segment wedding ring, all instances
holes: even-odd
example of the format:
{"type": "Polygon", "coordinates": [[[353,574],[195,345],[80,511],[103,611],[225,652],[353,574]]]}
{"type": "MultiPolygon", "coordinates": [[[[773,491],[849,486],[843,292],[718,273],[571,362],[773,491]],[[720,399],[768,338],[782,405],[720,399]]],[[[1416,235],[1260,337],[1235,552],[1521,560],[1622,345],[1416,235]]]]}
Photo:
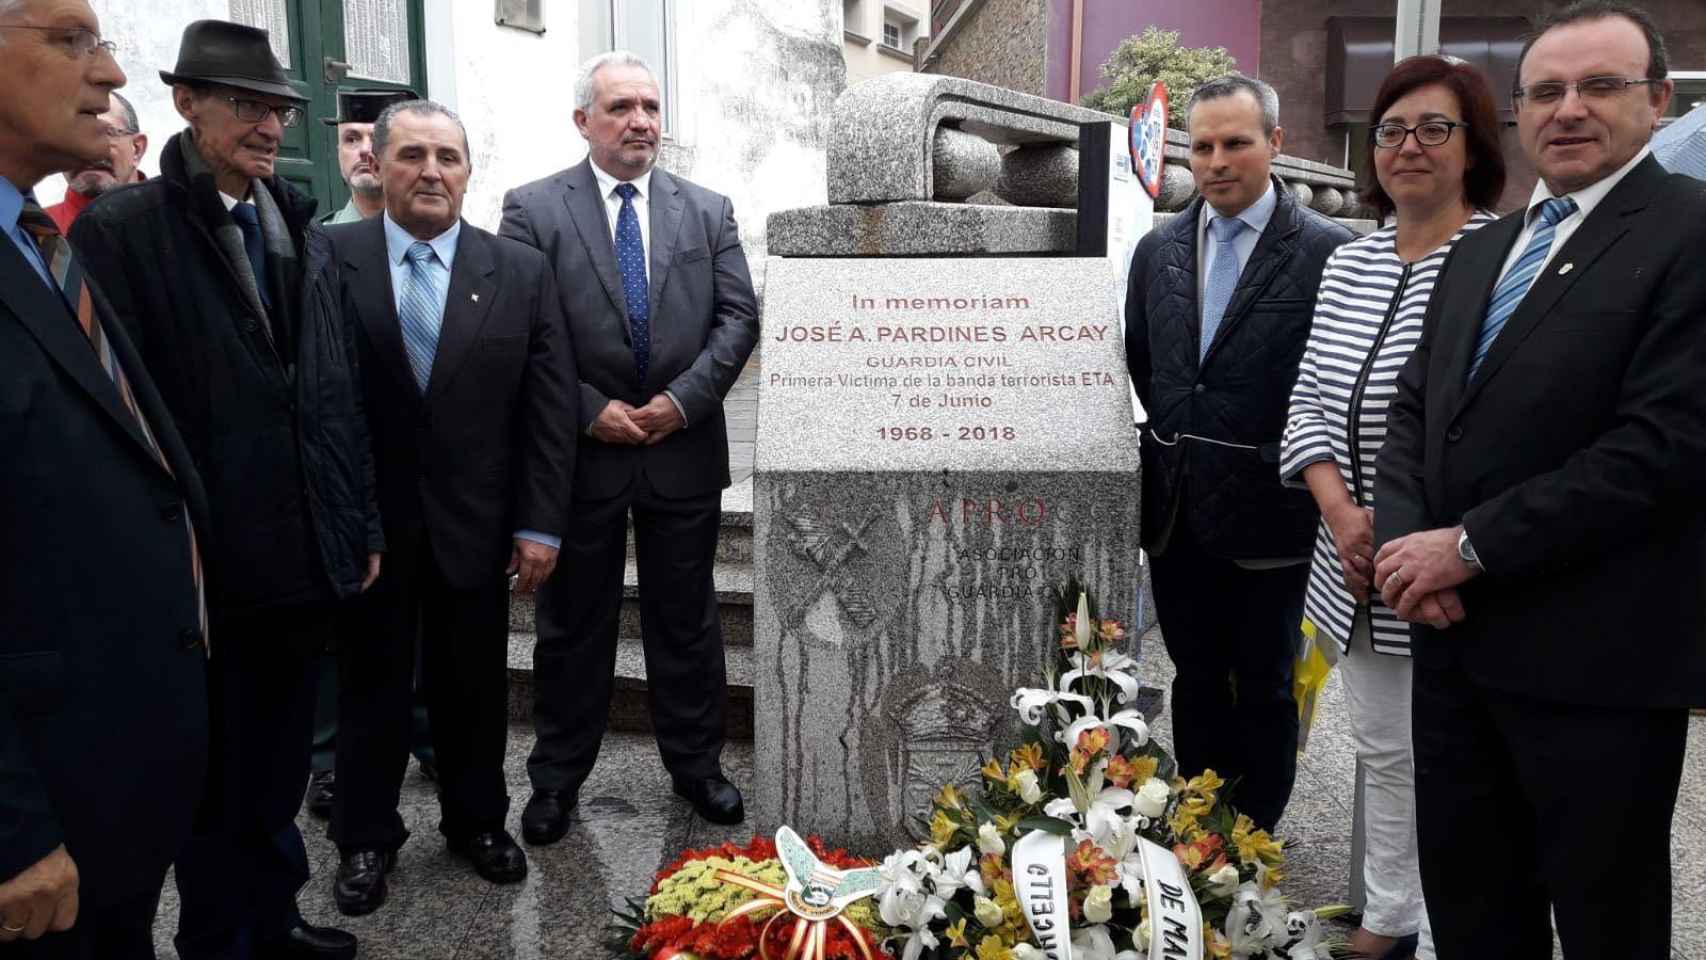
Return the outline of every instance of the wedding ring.
{"type": "Polygon", "coordinates": [[[17,927],[13,927],[8,925],[3,922],[0,922],[0,931],[3,931],[7,933],[19,933],[24,932],[25,927],[21,926],[17,927]]]}

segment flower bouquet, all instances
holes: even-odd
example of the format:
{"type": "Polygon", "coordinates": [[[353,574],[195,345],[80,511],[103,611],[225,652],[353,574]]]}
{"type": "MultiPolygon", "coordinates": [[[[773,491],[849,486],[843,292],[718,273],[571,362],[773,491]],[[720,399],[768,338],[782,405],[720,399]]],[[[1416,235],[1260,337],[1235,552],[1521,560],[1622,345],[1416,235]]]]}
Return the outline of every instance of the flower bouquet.
{"type": "Polygon", "coordinates": [[[1273,960],[1327,960],[1317,912],[1290,910],[1278,889],[1284,858],[1280,843],[1226,803],[1227,786],[1211,770],[1185,780],[1170,757],[1150,739],[1145,718],[1128,706],[1139,690],[1122,625],[1096,617],[1088,594],[1072,585],[1064,597],[1077,596],[1076,610],[1062,611],[1053,666],[1046,671],[1046,687],[1017,689],[1011,700],[1026,728],[1022,744],[984,766],[981,791],[964,793],[949,784],[937,795],[929,819],[931,843],[884,859],[877,915],[894,933],[888,942],[902,960],[924,957],[987,960],[1041,960],[1069,956],[1083,960],[1137,960],[1141,957],[1234,957],[1273,960]]]}
{"type": "Polygon", "coordinates": [[[628,910],[617,917],[624,955],[637,960],[730,960],[749,958],[784,960],[894,960],[880,945],[889,934],[868,897],[879,881],[872,863],[824,845],[818,837],[799,838],[784,827],[776,841],[759,836],[743,847],[730,844],[690,851],[659,872],[648,897],[630,901],[628,910]],[[793,884],[795,873],[805,876],[805,884],[793,884]],[[822,889],[822,898],[809,897],[814,889],[822,889]]]}

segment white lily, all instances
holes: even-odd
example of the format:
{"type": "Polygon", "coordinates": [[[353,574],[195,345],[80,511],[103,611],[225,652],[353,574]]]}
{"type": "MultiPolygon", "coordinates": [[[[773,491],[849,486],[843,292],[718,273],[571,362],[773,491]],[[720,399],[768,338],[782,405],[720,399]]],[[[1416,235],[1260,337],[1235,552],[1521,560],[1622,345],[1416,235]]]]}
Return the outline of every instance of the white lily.
{"type": "Polygon", "coordinates": [[[1139,684],[1133,673],[1137,667],[1137,661],[1127,654],[1113,651],[1103,651],[1098,661],[1092,661],[1091,657],[1081,652],[1073,654],[1069,659],[1074,668],[1061,676],[1060,683],[1061,689],[1069,689],[1071,685],[1081,679],[1095,677],[1116,683],[1119,689],[1118,700],[1123,703],[1132,701],[1138,694],[1139,684]]]}
{"type": "Polygon", "coordinates": [[[1122,818],[1122,812],[1131,808],[1135,798],[1130,790],[1116,787],[1104,787],[1106,759],[1092,765],[1087,780],[1080,780],[1068,767],[1067,776],[1072,796],[1051,801],[1044,807],[1044,814],[1071,822],[1078,828],[1073,835],[1080,840],[1088,837],[1102,847],[1102,838],[1110,836],[1115,826],[1122,818]]]}
{"type": "Polygon", "coordinates": [[[950,899],[962,888],[970,889],[978,895],[985,892],[981,874],[973,867],[974,853],[972,846],[967,845],[943,857],[940,872],[933,880],[934,893],[946,901],[950,899]]]}
{"type": "Polygon", "coordinates": [[[1124,728],[1131,731],[1133,742],[1128,745],[1130,749],[1140,748],[1147,744],[1149,737],[1149,729],[1141,713],[1134,709],[1126,709],[1104,719],[1093,712],[1073,722],[1065,730],[1056,732],[1056,739],[1070,747],[1076,745],[1079,736],[1085,731],[1100,728],[1106,729],[1109,736],[1109,752],[1119,752],[1122,748],[1118,728],[1124,728]]]}
{"type": "Polygon", "coordinates": [[[933,888],[940,875],[940,868],[918,849],[893,853],[880,865],[884,884],[879,890],[879,913],[884,923],[891,927],[908,931],[901,960],[917,960],[926,948],[933,949],[940,944],[929,928],[932,921],[946,918],[944,898],[927,891],[926,884],[933,888]]]}
{"type": "Polygon", "coordinates": [[[1312,911],[1296,911],[1286,916],[1286,927],[1290,937],[1298,941],[1287,949],[1287,960],[1328,960],[1329,954],[1321,941],[1323,937],[1320,928],[1318,916],[1312,911]]]}
{"type": "Polygon", "coordinates": [[[1276,889],[1264,893],[1251,881],[1238,887],[1226,920],[1224,930],[1234,956],[1250,956],[1260,954],[1268,948],[1284,944],[1288,938],[1284,924],[1286,915],[1285,901],[1276,889]]]}
{"type": "Polygon", "coordinates": [[[1092,634],[1090,624],[1087,593],[1081,590],[1075,620],[1075,640],[1078,650],[1083,651],[1088,650],[1092,634]]]}
{"type": "Polygon", "coordinates": [[[1017,688],[1010,700],[1010,706],[1019,713],[1021,720],[1028,725],[1034,726],[1040,723],[1045,709],[1063,702],[1076,704],[1088,713],[1094,713],[1094,703],[1089,697],[1067,691],[1059,691],[1041,688],[1017,688]]]}
{"type": "Polygon", "coordinates": [[[1077,928],[1071,930],[1072,955],[1087,960],[1141,960],[1139,953],[1134,950],[1116,951],[1111,937],[1106,926],[1100,924],[1077,928]]]}

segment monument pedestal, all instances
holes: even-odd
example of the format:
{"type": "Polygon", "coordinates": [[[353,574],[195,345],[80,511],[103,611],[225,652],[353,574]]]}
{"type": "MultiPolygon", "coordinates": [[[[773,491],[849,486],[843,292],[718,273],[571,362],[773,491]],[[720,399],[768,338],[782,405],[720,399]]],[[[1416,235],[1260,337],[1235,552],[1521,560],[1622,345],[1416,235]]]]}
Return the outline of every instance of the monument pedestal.
{"type": "Polygon", "coordinates": [[[1139,578],[1138,462],[1112,279],[1105,261],[1086,259],[779,260],[769,266],[755,484],[755,751],[760,759],[753,801],[754,828],[765,833],[781,823],[862,849],[909,846],[928,836],[914,821],[944,783],[975,785],[982,763],[1016,735],[1008,703],[1013,687],[1037,683],[1053,643],[1060,590],[1072,578],[1095,590],[1105,615],[1131,623],[1139,578]]]}

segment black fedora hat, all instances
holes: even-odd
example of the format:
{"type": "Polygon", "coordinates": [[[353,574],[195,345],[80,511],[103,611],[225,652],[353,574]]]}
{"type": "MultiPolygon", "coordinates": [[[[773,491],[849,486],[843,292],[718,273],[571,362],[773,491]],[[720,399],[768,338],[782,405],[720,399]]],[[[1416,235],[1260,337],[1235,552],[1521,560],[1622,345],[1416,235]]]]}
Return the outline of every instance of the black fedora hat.
{"type": "Polygon", "coordinates": [[[184,30],[177,63],[173,71],[160,71],[160,77],[167,84],[190,83],[216,84],[280,97],[306,104],[308,99],[291,86],[285,71],[272,52],[267,31],[240,24],[215,20],[202,20],[190,23],[184,30]]]}
{"type": "Polygon", "coordinates": [[[407,89],[370,89],[339,90],[337,98],[338,116],[322,119],[323,123],[334,126],[345,123],[375,123],[382,112],[392,104],[420,99],[414,91],[407,89]]]}

